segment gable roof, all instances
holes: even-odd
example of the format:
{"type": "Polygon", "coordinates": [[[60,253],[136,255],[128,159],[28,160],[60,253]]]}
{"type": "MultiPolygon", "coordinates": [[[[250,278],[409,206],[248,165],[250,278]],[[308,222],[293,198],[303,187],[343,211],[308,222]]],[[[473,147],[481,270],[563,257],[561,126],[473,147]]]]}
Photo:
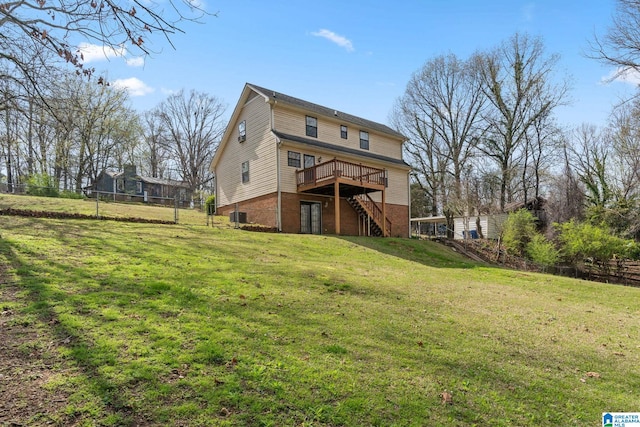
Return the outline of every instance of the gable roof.
{"type": "MultiPolygon", "coordinates": [[[[150,184],[156,184],[170,186],[175,187],[179,187],[188,188],[188,184],[186,182],[182,181],[167,179],[157,178],[139,175],[135,175],[134,178],[140,181],[150,184]]],[[[99,176],[103,174],[107,175],[113,179],[116,179],[124,176],[124,172],[120,171],[115,171],[106,169],[101,172],[99,176]]]]}
{"type": "Polygon", "coordinates": [[[169,186],[176,187],[188,188],[188,184],[186,182],[182,181],[173,180],[142,176],[137,176],[141,181],[150,184],[156,184],[169,186]]]}
{"type": "Polygon", "coordinates": [[[247,83],[247,86],[262,95],[266,99],[271,102],[287,104],[296,107],[324,116],[335,117],[345,122],[350,123],[368,129],[390,135],[405,141],[406,137],[393,129],[383,124],[375,122],[356,116],[316,104],[275,91],[252,84],[247,83]]]}
{"type": "Polygon", "coordinates": [[[106,169],[102,171],[101,174],[105,174],[112,178],[116,178],[124,174],[124,173],[120,171],[117,171],[109,170],[106,169]]]}

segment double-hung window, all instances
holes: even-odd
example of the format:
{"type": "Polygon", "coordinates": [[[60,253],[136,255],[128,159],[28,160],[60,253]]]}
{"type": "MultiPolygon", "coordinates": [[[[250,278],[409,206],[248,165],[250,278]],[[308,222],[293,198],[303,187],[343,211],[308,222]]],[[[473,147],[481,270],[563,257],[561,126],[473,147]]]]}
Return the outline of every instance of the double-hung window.
{"type": "Polygon", "coordinates": [[[242,163],[242,169],[241,167],[242,173],[242,183],[248,183],[249,181],[249,161],[246,161],[242,163]]]}
{"type": "Polygon", "coordinates": [[[309,116],[306,116],[306,136],[314,137],[317,138],[317,118],[309,116]]]}
{"type": "Polygon", "coordinates": [[[342,139],[347,139],[348,135],[348,129],[346,125],[341,125],[340,128],[340,135],[342,139]]]}
{"type": "Polygon", "coordinates": [[[301,167],[301,154],[298,152],[288,151],[288,166],[299,168],[301,167]]]}
{"type": "Polygon", "coordinates": [[[246,139],[246,121],[244,120],[240,122],[238,126],[238,141],[240,142],[244,142],[246,139]]]}
{"type": "Polygon", "coordinates": [[[365,150],[369,150],[369,133],[365,131],[360,131],[360,148],[365,150]]]}

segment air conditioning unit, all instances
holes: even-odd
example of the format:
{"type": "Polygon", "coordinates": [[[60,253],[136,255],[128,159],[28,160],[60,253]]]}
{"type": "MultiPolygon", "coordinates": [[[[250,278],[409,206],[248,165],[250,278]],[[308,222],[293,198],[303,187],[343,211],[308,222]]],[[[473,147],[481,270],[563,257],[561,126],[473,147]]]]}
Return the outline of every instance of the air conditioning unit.
{"type": "Polygon", "coordinates": [[[230,222],[236,222],[244,224],[247,223],[247,213],[245,212],[241,212],[231,211],[230,214],[229,218],[230,222]]]}
{"type": "Polygon", "coordinates": [[[245,141],[246,141],[246,135],[241,135],[239,136],[238,137],[238,142],[241,143],[245,141]]]}

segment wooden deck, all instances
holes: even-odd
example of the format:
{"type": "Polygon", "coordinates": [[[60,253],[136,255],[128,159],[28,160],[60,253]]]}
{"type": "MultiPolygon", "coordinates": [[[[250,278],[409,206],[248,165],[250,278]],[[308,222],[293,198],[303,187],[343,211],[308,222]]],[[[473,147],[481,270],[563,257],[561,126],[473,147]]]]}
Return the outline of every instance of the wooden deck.
{"type": "Polygon", "coordinates": [[[335,159],[297,171],[297,186],[298,192],[328,195],[334,196],[334,203],[336,234],[340,235],[340,216],[339,201],[341,197],[346,197],[360,215],[365,214],[379,226],[380,235],[389,237],[391,230],[391,224],[386,217],[385,192],[387,180],[387,170],[335,159]],[[376,204],[366,193],[381,191],[381,207],[376,204]]]}
{"type": "Polygon", "coordinates": [[[384,191],[386,182],[386,170],[363,165],[335,159],[301,170],[297,172],[297,187],[299,192],[305,192],[321,194],[334,194],[334,188],[336,183],[340,185],[340,192],[342,196],[350,196],[377,191],[384,191]]]}

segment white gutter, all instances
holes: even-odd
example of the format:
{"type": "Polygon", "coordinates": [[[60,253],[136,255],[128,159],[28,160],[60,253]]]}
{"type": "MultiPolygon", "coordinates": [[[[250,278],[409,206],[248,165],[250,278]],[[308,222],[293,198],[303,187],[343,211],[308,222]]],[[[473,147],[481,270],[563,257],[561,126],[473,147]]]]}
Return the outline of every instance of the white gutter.
{"type": "MultiPolygon", "coordinates": [[[[276,139],[276,165],[277,187],[277,196],[276,219],[276,226],[278,231],[282,232],[282,205],[281,182],[280,147],[282,143],[280,139],[274,134],[274,136],[276,139]]],[[[274,127],[274,115],[273,104],[269,101],[270,109],[270,127],[273,131],[274,127]]]]}
{"type": "Polygon", "coordinates": [[[408,172],[407,174],[408,192],[407,197],[408,195],[408,220],[409,218],[408,225],[408,235],[410,239],[411,237],[411,180],[410,175],[408,172]]]}

